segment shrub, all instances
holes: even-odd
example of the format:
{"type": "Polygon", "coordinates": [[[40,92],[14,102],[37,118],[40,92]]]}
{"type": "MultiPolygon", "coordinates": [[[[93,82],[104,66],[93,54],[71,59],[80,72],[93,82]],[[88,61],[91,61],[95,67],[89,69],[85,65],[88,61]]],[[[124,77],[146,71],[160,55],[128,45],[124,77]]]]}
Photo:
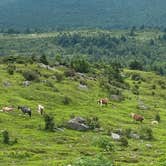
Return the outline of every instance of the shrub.
{"type": "Polygon", "coordinates": [[[61,82],[63,79],[63,74],[58,72],[55,73],[55,74],[57,81],[57,82],[61,82]]]}
{"type": "Polygon", "coordinates": [[[153,138],[153,132],[151,128],[147,127],[143,127],[140,131],[140,137],[143,139],[148,140],[152,140],[153,138]]]}
{"type": "Polygon", "coordinates": [[[126,137],[121,137],[120,141],[122,146],[128,146],[128,141],[126,137]]]}
{"type": "Polygon", "coordinates": [[[93,118],[88,118],[86,119],[86,123],[89,127],[91,129],[99,128],[100,126],[100,125],[98,117],[91,117],[93,118]]]}
{"type": "Polygon", "coordinates": [[[84,79],[82,79],[79,81],[81,85],[86,85],[87,87],[87,81],[84,79]]]}
{"type": "Polygon", "coordinates": [[[26,80],[31,81],[39,81],[39,74],[35,71],[25,71],[24,73],[23,71],[23,76],[26,80]]]}
{"type": "Polygon", "coordinates": [[[73,69],[69,69],[65,71],[64,74],[66,77],[74,77],[75,75],[75,70],[73,69]]]}
{"type": "Polygon", "coordinates": [[[70,97],[66,96],[62,99],[64,100],[62,101],[64,105],[69,105],[72,101],[70,97]]]}
{"type": "Polygon", "coordinates": [[[94,146],[95,145],[103,149],[105,150],[103,151],[111,151],[115,148],[114,147],[111,141],[110,137],[106,136],[102,136],[98,138],[95,138],[94,142],[94,146]]]}
{"type": "Polygon", "coordinates": [[[16,66],[11,64],[9,66],[8,64],[7,71],[10,75],[13,75],[16,69],[16,66]]]}
{"type": "Polygon", "coordinates": [[[52,131],[54,131],[55,125],[54,121],[54,117],[50,115],[46,114],[44,116],[45,126],[45,130],[52,131]]]}
{"type": "Polygon", "coordinates": [[[125,128],[124,134],[125,134],[127,138],[131,138],[130,137],[132,131],[131,128],[127,128],[126,130],[125,128]]]}
{"type": "Polygon", "coordinates": [[[131,79],[135,81],[140,81],[141,79],[141,78],[140,74],[134,73],[133,75],[132,73],[131,79]]]}
{"type": "Polygon", "coordinates": [[[9,144],[9,140],[10,140],[8,131],[6,130],[5,129],[2,133],[2,136],[3,140],[2,140],[4,144],[9,144]]]}
{"type": "Polygon", "coordinates": [[[159,114],[158,112],[155,116],[155,120],[159,122],[160,122],[161,119],[159,114]]]}
{"type": "Polygon", "coordinates": [[[101,156],[86,157],[84,157],[77,159],[73,164],[72,162],[72,166],[113,166],[113,165],[112,161],[103,156],[99,155],[101,156]]]}

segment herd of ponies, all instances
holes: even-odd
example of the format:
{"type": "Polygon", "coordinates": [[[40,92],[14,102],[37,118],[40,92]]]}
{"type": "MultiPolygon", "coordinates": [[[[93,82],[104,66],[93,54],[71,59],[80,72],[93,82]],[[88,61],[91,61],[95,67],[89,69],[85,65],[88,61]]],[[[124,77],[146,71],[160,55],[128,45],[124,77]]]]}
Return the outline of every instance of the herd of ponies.
{"type": "MultiPolygon", "coordinates": [[[[25,106],[18,106],[18,110],[21,110],[23,114],[25,114],[29,115],[30,118],[32,115],[32,111],[29,107],[25,106]]],[[[130,115],[134,121],[138,121],[142,123],[144,119],[145,118],[141,115],[135,113],[131,113],[130,115]]],[[[102,98],[98,100],[97,103],[101,105],[99,106],[103,106],[103,105],[107,106],[109,103],[109,99],[107,98],[102,98]]],[[[37,112],[41,115],[45,114],[44,113],[44,109],[45,109],[43,105],[39,104],[38,104],[37,108],[37,112]]],[[[1,111],[0,109],[1,112],[11,112],[15,110],[16,109],[12,106],[13,107],[3,107],[1,111]]],[[[159,122],[155,120],[154,120],[152,121],[151,122],[152,125],[157,125],[159,122]]]]}

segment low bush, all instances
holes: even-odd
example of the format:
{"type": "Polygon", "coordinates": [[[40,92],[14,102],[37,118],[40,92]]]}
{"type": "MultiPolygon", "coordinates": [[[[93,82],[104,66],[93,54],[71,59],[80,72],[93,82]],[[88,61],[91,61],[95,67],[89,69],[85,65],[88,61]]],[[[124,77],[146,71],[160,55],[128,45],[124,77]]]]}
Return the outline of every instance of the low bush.
{"type": "Polygon", "coordinates": [[[144,139],[145,140],[151,140],[155,137],[153,137],[153,132],[151,128],[147,127],[142,127],[140,131],[140,138],[144,139]]]}
{"type": "Polygon", "coordinates": [[[10,139],[9,136],[9,132],[7,130],[3,130],[5,131],[2,131],[2,142],[5,144],[9,144],[10,139]]]}
{"type": "Polygon", "coordinates": [[[23,77],[26,79],[24,80],[33,81],[39,81],[39,74],[35,71],[25,71],[24,73],[23,71],[23,77]]]}
{"type": "Polygon", "coordinates": [[[54,121],[54,117],[50,115],[46,114],[44,116],[45,126],[45,130],[50,131],[54,131],[55,125],[54,121]]]}
{"type": "Polygon", "coordinates": [[[16,66],[11,64],[7,66],[7,72],[11,75],[13,75],[16,69],[16,66]]]}
{"type": "Polygon", "coordinates": [[[73,164],[72,162],[72,166],[113,166],[113,162],[109,159],[105,157],[100,155],[100,156],[84,157],[77,159],[73,164]]]}
{"type": "Polygon", "coordinates": [[[100,136],[102,137],[95,138],[94,141],[94,145],[99,147],[103,149],[105,151],[109,152],[114,150],[114,146],[111,141],[111,138],[107,136],[100,136]]]}
{"type": "Polygon", "coordinates": [[[69,105],[72,101],[72,99],[70,97],[66,96],[65,95],[62,101],[64,105],[69,105]]]}
{"type": "Polygon", "coordinates": [[[159,122],[160,122],[161,119],[159,114],[158,112],[155,116],[155,120],[159,122]]]}
{"type": "Polygon", "coordinates": [[[92,118],[88,118],[86,119],[86,123],[89,127],[89,128],[93,130],[93,129],[101,127],[100,126],[100,125],[98,117],[90,117],[92,118]]]}

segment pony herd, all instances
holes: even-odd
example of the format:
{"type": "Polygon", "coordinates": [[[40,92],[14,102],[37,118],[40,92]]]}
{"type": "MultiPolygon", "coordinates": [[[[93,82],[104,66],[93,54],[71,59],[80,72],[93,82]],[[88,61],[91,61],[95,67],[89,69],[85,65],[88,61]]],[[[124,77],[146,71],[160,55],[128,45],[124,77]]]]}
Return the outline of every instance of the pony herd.
{"type": "MultiPolygon", "coordinates": [[[[32,110],[29,108],[25,106],[18,106],[18,110],[21,110],[23,114],[28,114],[30,118],[32,115],[32,110]]],[[[138,121],[142,123],[144,119],[145,118],[141,115],[133,113],[131,113],[131,116],[134,121],[138,121]]],[[[96,102],[101,106],[105,105],[106,107],[109,103],[109,99],[107,98],[101,98],[96,102]]],[[[1,111],[4,112],[10,112],[14,111],[15,108],[13,106],[11,107],[3,107],[1,111]]],[[[37,108],[37,112],[41,115],[45,114],[44,113],[44,106],[43,106],[39,104],[37,108]]],[[[158,124],[158,121],[155,121],[155,120],[150,123],[153,125],[158,124]]]]}
{"type": "MultiPolygon", "coordinates": [[[[30,118],[32,115],[32,111],[29,107],[25,106],[18,106],[18,110],[21,110],[23,114],[25,114],[29,115],[30,118]]],[[[13,112],[15,109],[13,106],[11,107],[3,107],[1,111],[2,112],[13,112]]],[[[43,106],[39,104],[37,108],[37,112],[41,115],[45,114],[44,113],[44,106],[43,106]]]]}

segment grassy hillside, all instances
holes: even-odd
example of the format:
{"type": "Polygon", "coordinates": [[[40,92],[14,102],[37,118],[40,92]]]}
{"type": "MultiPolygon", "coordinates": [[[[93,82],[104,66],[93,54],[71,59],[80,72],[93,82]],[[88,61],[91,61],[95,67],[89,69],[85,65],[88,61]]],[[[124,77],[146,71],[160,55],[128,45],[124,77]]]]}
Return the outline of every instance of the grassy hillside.
{"type": "Polygon", "coordinates": [[[165,127],[166,123],[165,114],[166,81],[165,77],[158,76],[153,73],[125,70],[124,72],[125,78],[125,82],[128,83],[130,88],[121,90],[125,100],[118,102],[113,101],[107,106],[100,107],[96,101],[102,97],[110,97],[107,91],[101,88],[99,81],[102,77],[99,69],[94,70],[98,74],[96,79],[92,73],[81,75],[78,73],[73,77],[64,77],[60,83],[52,76],[56,76],[56,73],[63,73],[67,68],[63,66],[58,66],[51,70],[44,69],[36,64],[16,64],[16,69],[14,75],[9,75],[6,69],[7,65],[1,63],[0,68],[1,77],[0,78],[0,96],[1,100],[0,107],[14,105],[16,109],[14,112],[8,113],[0,112],[0,130],[8,130],[11,140],[18,139],[18,143],[11,145],[6,145],[2,143],[2,134],[0,134],[0,165],[25,165],[30,166],[35,165],[54,165],[65,166],[69,164],[74,165],[78,162],[80,157],[98,158],[97,156],[104,156],[116,165],[130,166],[138,165],[142,166],[151,165],[155,166],[164,165],[166,157],[165,155],[166,151],[165,138],[166,132],[165,127]],[[101,128],[100,130],[81,132],[69,129],[63,127],[65,122],[69,120],[72,116],[80,116],[85,118],[90,117],[98,117],[101,128]],[[127,138],[128,142],[128,146],[122,146],[119,141],[114,141],[108,133],[115,130],[121,129],[124,131],[127,129],[146,134],[143,130],[144,126],[152,129],[154,139],[148,140],[142,138],[137,140],[131,138],[127,138]],[[54,117],[56,125],[63,129],[62,131],[50,132],[44,130],[44,118],[37,113],[37,104],[41,104],[45,106],[46,113],[50,114],[54,117]],[[25,87],[21,84],[24,80],[22,73],[28,70],[36,70],[40,71],[40,81],[35,82],[31,82],[30,86],[25,87]],[[32,118],[22,115],[21,111],[16,110],[18,105],[26,105],[32,109],[32,118]],[[137,109],[138,103],[138,95],[133,94],[133,89],[136,85],[139,86],[139,98],[148,108],[144,110],[137,109]],[[144,116],[145,120],[142,124],[133,121],[130,116],[130,112],[138,113],[144,116]],[[159,125],[151,125],[151,122],[154,118],[158,111],[162,119],[159,125]],[[130,78],[134,73],[141,77],[140,81],[135,81],[130,78]],[[64,105],[64,97],[68,96],[72,100],[68,105],[64,105]],[[79,88],[80,81],[86,82],[87,88],[79,88]],[[113,146],[113,150],[110,149],[104,144],[113,146]],[[4,86],[4,82],[8,82],[11,86],[4,86]],[[146,144],[153,146],[149,148],[146,144]]]}
{"type": "Polygon", "coordinates": [[[75,28],[76,27],[89,27],[94,28],[98,27],[113,28],[124,28],[134,26],[132,25],[139,26],[143,25],[150,26],[165,26],[165,14],[166,16],[165,8],[166,2],[163,0],[158,0],[157,2],[153,0],[146,0],[142,1],[136,0],[103,0],[105,1],[97,0],[83,0],[85,1],[71,0],[70,1],[64,0],[59,1],[57,0],[34,0],[27,0],[29,1],[21,0],[1,0],[0,5],[0,27],[5,28],[9,28],[11,27],[19,29],[24,29],[28,27],[33,28],[39,28],[48,29],[58,27],[64,28],[65,27],[75,28]]]}

